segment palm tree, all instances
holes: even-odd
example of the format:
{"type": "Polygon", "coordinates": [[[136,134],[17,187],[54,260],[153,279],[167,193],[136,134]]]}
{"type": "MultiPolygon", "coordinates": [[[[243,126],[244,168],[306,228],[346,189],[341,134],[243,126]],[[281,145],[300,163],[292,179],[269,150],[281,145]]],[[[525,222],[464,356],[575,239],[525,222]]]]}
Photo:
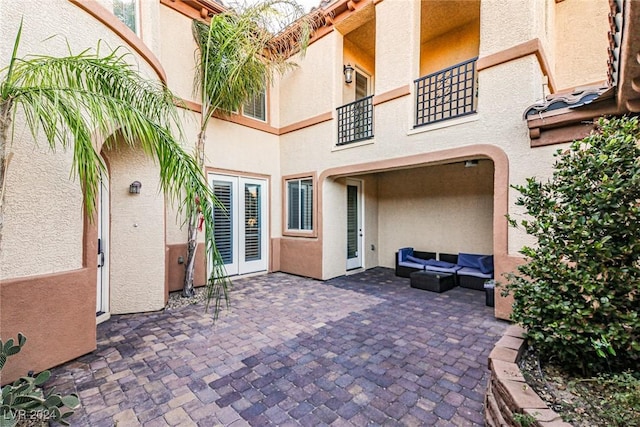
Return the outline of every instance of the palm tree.
{"type": "MultiPolygon", "coordinates": [[[[194,91],[201,101],[200,129],[195,149],[200,168],[204,167],[204,148],[208,123],[214,115],[226,115],[239,110],[243,105],[265,89],[277,75],[281,75],[296,66],[290,57],[297,52],[304,53],[312,31],[319,22],[319,13],[303,16],[304,12],[300,5],[293,0],[264,0],[253,5],[238,7],[213,16],[208,24],[197,20],[193,20],[193,34],[198,46],[194,91]]],[[[188,246],[183,296],[188,297],[194,295],[193,284],[199,213],[196,205],[188,209],[188,246]]],[[[215,254],[216,264],[223,264],[219,255],[215,254]]]]}
{"type": "MultiPolygon", "coordinates": [[[[21,23],[14,43],[12,55],[8,66],[0,70],[0,244],[3,230],[3,206],[7,171],[11,155],[8,148],[13,140],[12,123],[17,112],[21,110],[35,142],[39,134],[43,134],[52,149],[61,148],[73,151],[73,175],[79,179],[83,191],[85,208],[90,218],[95,215],[99,177],[105,166],[93,144],[91,135],[96,130],[106,137],[118,129],[127,144],[140,146],[149,155],[155,157],[159,165],[161,186],[166,195],[177,201],[180,211],[198,201],[206,222],[205,238],[208,251],[215,252],[212,221],[212,209],[217,202],[197,161],[181,147],[172,134],[172,127],[182,136],[180,119],[176,105],[177,99],[160,83],[144,79],[127,60],[129,54],[116,49],[101,57],[100,48],[62,57],[39,56],[17,57],[22,29],[21,23]]],[[[223,301],[228,303],[227,278],[219,275],[220,269],[214,268],[208,280],[208,303],[214,300],[216,316],[223,301]]]]}

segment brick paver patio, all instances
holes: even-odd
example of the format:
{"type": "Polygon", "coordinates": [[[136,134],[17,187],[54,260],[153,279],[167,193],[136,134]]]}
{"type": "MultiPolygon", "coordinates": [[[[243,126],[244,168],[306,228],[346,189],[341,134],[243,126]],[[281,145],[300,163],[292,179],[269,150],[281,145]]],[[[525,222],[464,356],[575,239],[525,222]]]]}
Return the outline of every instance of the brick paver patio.
{"type": "Polygon", "coordinates": [[[98,350],[53,370],[54,384],[59,391],[79,393],[83,405],[71,419],[72,426],[191,426],[396,425],[401,426],[444,425],[461,426],[483,424],[482,405],[487,375],[487,355],[508,324],[493,318],[493,309],[485,306],[483,292],[457,288],[441,294],[409,288],[409,280],[395,277],[392,269],[376,268],[366,272],[323,282],[279,273],[235,280],[231,311],[223,313],[215,325],[201,305],[153,313],[115,316],[98,327],[98,350]]]}

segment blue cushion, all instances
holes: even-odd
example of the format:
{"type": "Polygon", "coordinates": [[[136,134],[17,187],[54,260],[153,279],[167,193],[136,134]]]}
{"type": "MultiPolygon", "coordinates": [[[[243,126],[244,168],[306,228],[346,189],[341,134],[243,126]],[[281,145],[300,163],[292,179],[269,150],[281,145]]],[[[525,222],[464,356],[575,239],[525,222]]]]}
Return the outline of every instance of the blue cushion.
{"type": "Polygon", "coordinates": [[[413,253],[413,248],[409,247],[405,247],[407,248],[402,248],[398,250],[398,262],[402,262],[407,260],[407,256],[411,255],[412,257],[413,253]]]}
{"type": "Polygon", "coordinates": [[[452,268],[456,266],[456,264],[444,261],[442,261],[431,259],[426,262],[425,265],[430,266],[444,268],[452,268]]]}
{"type": "Polygon", "coordinates": [[[493,274],[489,273],[483,273],[478,269],[476,268],[464,267],[457,271],[458,276],[469,276],[487,279],[489,279],[493,278],[493,274]]]}
{"type": "Polygon", "coordinates": [[[485,256],[483,255],[464,253],[459,253],[458,258],[458,265],[462,267],[466,267],[479,269],[480,267],[479,262],[479,258],[485,256]]]}
{"type": "Polygon", "coordinates": [[[427,263],[431,260],[427,260],[420,258],[415,257],[411,255],[407,255],[406,260],[407,261],[413,262],[416,263],[423,265],[427,265],[427,263]]]}
{"type": "Polygon", "coordinates": [[[447,273],[453,274],[457,272],[457,271],[463,267],[454,264],[454,266],[450,268],[439,267],[435,266],[430,266],[428,265],[424,266],[425,270],[429,271],[447,273]]]}
{"type": "Polygon", "coordinates": [[[479,268],[482,273],[489,274],[493,272],[494,270],[493,260],[493,256],[492,255],[488,255],[486,256],[480,257],[478,260],[479,268]]]}

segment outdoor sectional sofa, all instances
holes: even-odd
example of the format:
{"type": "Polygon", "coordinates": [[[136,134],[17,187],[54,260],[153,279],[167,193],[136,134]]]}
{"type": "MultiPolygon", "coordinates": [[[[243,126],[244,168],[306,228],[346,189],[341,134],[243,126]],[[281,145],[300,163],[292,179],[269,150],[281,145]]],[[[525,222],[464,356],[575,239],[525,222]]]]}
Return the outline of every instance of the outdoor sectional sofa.
{"type": "Polygon", "coordinates": [[[454,274],[455,280],[457,285],[463,287],[478,290],[484,290],[484,283],[486,280],[493,279],[493,255],[488,255],[464,253],[454,254],[439,253],[437,258],[435,252],[416,251],[412,248],[408,247],[399,249],[396,255],[396,276],[408,278],[412,272],[423,270],[444,273],[454,274]]]}

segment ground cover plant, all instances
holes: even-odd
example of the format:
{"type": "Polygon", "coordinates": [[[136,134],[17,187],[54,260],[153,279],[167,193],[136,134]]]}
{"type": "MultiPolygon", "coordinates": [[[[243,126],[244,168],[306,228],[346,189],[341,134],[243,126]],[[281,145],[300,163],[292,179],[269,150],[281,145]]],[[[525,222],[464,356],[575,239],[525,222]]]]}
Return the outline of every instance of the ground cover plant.
{"type": "MultiPolygon", "coordinates": [[[[55,389],[44,390],[42,386],[51,376],[50,372],[45,370],[37,375],[30,375],[22,377],[13,382],[0,388],[0,427],[6,427],[40,425],[48,425],[50,421],[64,425],[69,425],[67,419],[74,413],[74,409],[78,407],[80,402],[76,394],[64,395],[56,393],[55,389]]],[[[26,342],[26,337],[19,333],[16,342],[11,338],[4,342],[0,339],[0,373],[9,357],[18,354],[26,342]]]]}
{"type": "Polygon", "coordinates": [[[522,249],[527,261],[510,276],[503,292],[514,296],[512,319],[527,329],[526,337],[530,346],[543,365],[551,367],[572,381],[576,393],[588,383],[603,390],[613,400],[598,407],[612,416],[607,425],[616,425],[615,419],[625,420],[621,425],[639,425],[637,409],[640,353],[640,151],[638,144],[640,129],[637,117],[631,118],[599,119],[597,130],[583,140],[574,142],[566,151],[559,150],[552,177],[545,183],[529,177],[525,185],[513,187],[521,193],[516,204],[525,208],[528,218],[517,222],[510,217],[511,225],[523,227],[526,232],[536,238],[536,244],[522,249]]]}

